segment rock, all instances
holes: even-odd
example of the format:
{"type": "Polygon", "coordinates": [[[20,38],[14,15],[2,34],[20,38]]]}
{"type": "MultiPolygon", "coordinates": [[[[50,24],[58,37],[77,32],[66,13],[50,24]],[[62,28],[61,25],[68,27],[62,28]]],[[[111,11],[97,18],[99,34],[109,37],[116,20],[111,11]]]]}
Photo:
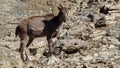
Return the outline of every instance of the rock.
{"type": "Polygon", "coordinates": [[[81,32],[85,30],[85,25],[77,25],[76,27],[72,27],[71,29],[67,31],[68,34],[72,36],[81,32]]]}
{"type": "Polygon", "coordinates": [[[96,41],[101,39],[103,36],[98,36],[92,39],[92,40],[96,41]]]}
{"type": "Polygon", "coordinates": [[[106,22],[106,25],[114,25],[118,22],[114,21],[110,21],[106,22]]]}
{"type": "Polygon", "coordinates": [[[101,57],[96,57],[98,58],[93,58],[95,59],[91,60],[91,63],[94,63],[92,64],[97,63],[106,63],[107,60],[105,58],[101,57]]]}
{"type": "MultiPolygon", "coordinates": [[[[119,40],[120,34],[120,15],[119,10],[114,10],[113,12],[113,9],[119,9],[120,5],[119,1],[117,0],[116,1],[116,2],[112,0],[65,0],[35,0],[0,0],[0,68],[119,68],[120,64],[120,38],[119,40]],[[57,42],[55,46],[57,47],[61,46],[62,50],[60,55],[56,57],[56,55],[51,57],[47,57],[43,55],[45,50],[48,49],[46,40],[41,38],[37,39],[34,40],[28,49],[31,52],[27,55],[30,59],[30,61],[29,61],[24,64],[23,63],[20,57],[20,54],[16,51],[20,46],[20,41],[19,37],[15,38],[15,29],[19,22],[23,19],[27,18],[31,16],[39,16],[54,13],[52,14],[57,15],[58,11],[58,8],[57,8],[60,4],[68,8],[68,16],[67,20],[63,25],[63,29],[58,41],[57,42]],[[112,9],[112,11],[108,10],[112,9]]],[[[60,53],[60,49],[58,48],[55,50],[60,53]]]]}
{"type": "Polygon", "coordinates": [[[11,62],[5,61],[0,61],[0,68],[12,68],[11,64],[9,63],[11,62]]]}
{"type": "Polygon", "coordinates": [[[90,55],[86,55],[88,56],[81,58],[86,61],[89,61],[94,58],[90,55]]]}
{"type": "Polygon", "coordinates": [[[24,68],[35,68],[35,65],[32,63],[28,62],[24,68]]]}
{"type": "Polygon", "coordinates": [[[61,62],[61,61],[58,57],[52,56],[48,58],[48,65],[57,63],[57,64],[61,62]]]}
{"type": "Polygon", "coordinates": [[[105,22],[107,21],[103,18],[102,18],[98,20],[97,20],[95,24],[95,28],[98,28],[107,26],[105,22]]]}
{"type": "Polygon", "coordinates": [[[94,16],[91,14],[90,14],[87,16],[90,20],[90,22],[93,22],[94,20],[94,16]]]}
{"type": "Polygon", "coordinates": [[[113,45],[120,45],[120,43],[117,38],[113,37],[107,37],[108,41],[109,39],[113,45]]]}
{"type": "Polygon", "coordinates": [[[92,33],[94,34],[90,34],[90,38],[91,37],[94,38],[92,37],[102,36],[106,34],[106,31],[98,30],[97,30],[92,33]]]}
{"type": "Polygon", "coordinates": [[[73,57],[71,58],[67,58],[66,61],[73,62],[79,62],[80,61],[80,57],[73,57]]]}
{"type": "Polygon", "coordinates": [[[111,49],[115,49],[116,48],[115,45],[111,45],[107,48],[111,49]]]}
{"type": "Polygon", "coordinates": [[[92,39],[93,40],[98,40],[102,38],[104,34],[105,36],[106,32],[106,31],[97,30],[92,33],[94,34],[90,34],[90,36],[92,39]]]}
{"type": "Polygon", "coordinates": [[[0,47],[0,54],[1,52],[0,57],[1,58],[0,61],[1,67],[0,68],[11,68],[15,67],[20,68],[24,66],[24,65],[19,55],[20,54],[9,49],[4,47],[0,47]]]}
{"type": "Polygon", "coordinates": [[[62,52],[63,50],[66,54],[70,54],[74,53],[79,52],[80,49],[83,49],[88,47],[89,45],[90,44],[86,41],[81,40],[77,39],[73,39],[69,40],[59,40],[61,41],[59,42],[63,44],[62,48],[62,52]]]}
{"type": "MultiPolygon", "coordinates": [[[[115,17],[113,16],[107,15],[109,16],[105,16],[105,19],[107,20],[111,20],[111,21],[115,20],[115,17]]],[[[108,22],[106,22],[106,23],[107,23],[108,22]]]]}
{"type": "Polygon", "coordinates": [[[66,50],[62,50],[67,54],[70,54],[75,53],[79,51],[79,48],[78,47],[74,47],[73,45],[73,47],[72,46],[68,47],[66,50]]]}
{"type": "Polygon", "coordinates": [[[105,45],[109,42],[106,40],[108,39],[104,38],[102,40],[101,38],[101,43],[105,45]]]}

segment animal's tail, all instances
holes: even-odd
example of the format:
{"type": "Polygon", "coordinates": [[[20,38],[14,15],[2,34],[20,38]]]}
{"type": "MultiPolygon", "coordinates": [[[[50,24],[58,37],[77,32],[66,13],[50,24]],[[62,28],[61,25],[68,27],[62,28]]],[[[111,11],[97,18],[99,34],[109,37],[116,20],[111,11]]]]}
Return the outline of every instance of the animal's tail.
{"type": "Polygon", "coordinates": [[[16,38],[19,33],[19,26],[17,26],[15,32],[16,38]]]}

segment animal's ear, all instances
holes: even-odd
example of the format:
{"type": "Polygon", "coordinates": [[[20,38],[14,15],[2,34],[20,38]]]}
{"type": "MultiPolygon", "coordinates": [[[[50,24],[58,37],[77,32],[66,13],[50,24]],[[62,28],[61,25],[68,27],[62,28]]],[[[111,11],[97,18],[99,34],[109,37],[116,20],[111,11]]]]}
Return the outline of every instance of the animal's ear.
{"type": "Polygon", "coordinates": [[[58,6],[58,9],[61,10],[61,7],[58,6]]]}
{"type": "Polygon", "coordinates": [[[62,8],[64,7],[62,5],[58,5],[62,8]]]}
{"type": "Polygon", "coordinates": [[[64,7],[61,5],[59,5],[58,8],[60,10],[64,7]]]}

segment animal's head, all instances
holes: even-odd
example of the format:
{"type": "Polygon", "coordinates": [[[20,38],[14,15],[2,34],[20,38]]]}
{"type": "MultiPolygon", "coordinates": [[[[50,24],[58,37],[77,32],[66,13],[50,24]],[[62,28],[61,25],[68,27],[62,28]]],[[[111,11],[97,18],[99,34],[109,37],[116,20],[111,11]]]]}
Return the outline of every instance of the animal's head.
{"type": "Polygon", "coordinates": [[[61,4],[58,8],[59,10],[59,12],[63,21],[66,22],[68,14],[68,9],[67,8],[62,6],[61,4]]]}

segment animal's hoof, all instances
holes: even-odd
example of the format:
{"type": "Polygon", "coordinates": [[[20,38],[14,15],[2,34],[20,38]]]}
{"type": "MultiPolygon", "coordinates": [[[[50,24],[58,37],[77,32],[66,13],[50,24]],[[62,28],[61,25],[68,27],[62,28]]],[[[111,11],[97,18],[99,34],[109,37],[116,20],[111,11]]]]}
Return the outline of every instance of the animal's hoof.
{"type": "Polygon", "coordinates": [[[30,61],[30,59],[29,58],[25,58],[24,60],[23,58],[23,63],[26,63],[30,61]]]}
{"type": "Polygon", "coordinates": [[[22,60],[25,64],[27,61],[26,59],[22,59],[22,60]]]}
{"type": "Polygon", "coordinates": [[[29,61],[31,60],[28,58],[26,58],[26,62],[29,61]]]}
{"type": "Polygon", "coordinates": [[[59,55],[60,54],[62,49],[60,48],[62,47],[56,47],[55,50],[54,54],[57,55],[59,55]]]}
{"type": "Polygon", "coordinates": [[[35,48],[31,49],[33,48],[29,48],[30,53],[34,56],[36,55],[37,51],[37,49],[35,48]]]}
{"type": "Polygon", "coordinates": [[[43,54],[44,56],[49,57],[51,56],[51,52],[50,54],[49,49],[46,49],[43,54]]]}
{"type": "Polygon", "coordinates": [[[30,60],[27,58],[25,58],[21,60],[25,63],[30,60]]]}

